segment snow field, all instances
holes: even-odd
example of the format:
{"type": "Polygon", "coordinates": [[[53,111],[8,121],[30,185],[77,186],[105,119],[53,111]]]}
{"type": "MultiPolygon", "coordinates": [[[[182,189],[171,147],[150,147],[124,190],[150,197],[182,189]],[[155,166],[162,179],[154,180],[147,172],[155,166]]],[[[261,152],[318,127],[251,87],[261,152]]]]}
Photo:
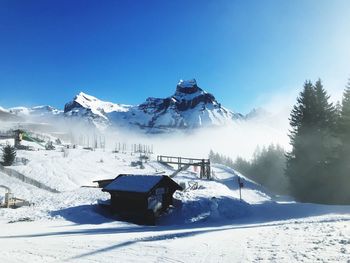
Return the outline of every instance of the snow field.
{"type": "Polygon", "coordinates": [[[0,184],[10,187],[15,196],[33,202],[33,206],[16,209],[0,209],[0,262],[29,262],[349,262],[350,242],[350,206],[332,206],[296,203],[286,200],[276,203],[274,196],[261,186],[246,178],[233,170],[221,165],[212,165],[216,180],[212,181],[198,179],[190,169],[177,175],[174,179],[179,183],[185,183],[187,187],[196,183],[197,187],[193,190],[175,193],[175,207],[157,221],[157,226],[140,226],[116,220],[96,205],[97,201],[109,199],[109,194],[101,192],[99,188],[80,188],[84,185],[92,185],[92,180],[112,178],[122,173],[151,174],[163,172],[170,174],[174,171],[153,161],[145,164],[145,169],[131,167],[129,162],[137,160],[138,156],[101,150],[91,151],[80,149],[70,149],[66,158],[59,148],[54,151],[18,151],[18,156],[30,159],[29,164],[13,167],[18,171],[63,192],[55,194],[34,187],[0,173],[0,184]],[[237,176],[241,176],[244,186],[242,190],[242,201],[239,200],[239,191],[237,183],[237,176]]]}

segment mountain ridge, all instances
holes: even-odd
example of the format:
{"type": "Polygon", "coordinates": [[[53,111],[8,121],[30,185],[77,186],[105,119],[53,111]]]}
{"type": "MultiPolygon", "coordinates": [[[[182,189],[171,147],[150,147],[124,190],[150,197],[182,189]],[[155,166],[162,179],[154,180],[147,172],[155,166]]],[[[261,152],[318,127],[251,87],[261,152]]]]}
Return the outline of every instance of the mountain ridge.
{"type": "Polygon", "coordinates": [[[130,105],[103,101],[91,95],[81,92],[75,95],[73,99],[65,104],[63,111],[47,105],[29,108],[23,107],[16,107],[6,110],[11,114],[18,116],[25,117],[43,118],[50,117],[64,117],[75,118],[89,123],[100,129],[105,129],[109,127],[137,128],[149,132],[154,133],[182,129],[191,129],[203,127],[217,127],[225,125],[248,118],[251,114],[244,115],[232,111],[222,106],[211,93],[207,92],[199,87],[195,79],[189,80],[180,80],[177,84],[174,94],[165,98],[148,97],[144,102],[138,105],[130,105]]]}

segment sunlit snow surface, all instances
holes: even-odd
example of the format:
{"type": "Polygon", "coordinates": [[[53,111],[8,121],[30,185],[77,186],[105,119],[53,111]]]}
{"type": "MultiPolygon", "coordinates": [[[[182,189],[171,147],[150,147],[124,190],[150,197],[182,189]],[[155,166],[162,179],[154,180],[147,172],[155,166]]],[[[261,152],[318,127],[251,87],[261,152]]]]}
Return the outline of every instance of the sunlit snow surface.
{"type": "Polygon", "coordinates": [[[184,183],[188,187],[198,183],[197,189],[175,193],[175,206],[159,219],[156,226],[141,226],[117,220],[111,217],[97,205],[97,200],[107,200],[110,195],[95,188],[81,188],[81,186],[92,185],[92,180],[113,178],[120,173],[149,174],[164,172],[168,175],[174,171],[154,161],[145,164],[145,169],[131,167],[129,162],[137,160],[137,155],[114,153],[108,150],[89,151],[82,149],[70,149],[66,158],[58,148],[54,151],[17,152],[19,157],[25,157],[31,161],[26,165],[12,167],[24,174],[61,191],[58,195],[46,192],[0,173],[0,184],[10,187],[15,196],[29,200],[34,206],[15,209],[0,209],[0,262],[111,262],[317,262],[348,262],[350,249],[350,206],[331,206],[299,203],[275,197],[264,188],[243,176],[242,202],[239,198],[239,190],[237,186],[238,173],[224,166],[213,165],[215,180],[209,181],[197,179],[195,172],[191,168],[173,178],[179,183],[184,183]]]}

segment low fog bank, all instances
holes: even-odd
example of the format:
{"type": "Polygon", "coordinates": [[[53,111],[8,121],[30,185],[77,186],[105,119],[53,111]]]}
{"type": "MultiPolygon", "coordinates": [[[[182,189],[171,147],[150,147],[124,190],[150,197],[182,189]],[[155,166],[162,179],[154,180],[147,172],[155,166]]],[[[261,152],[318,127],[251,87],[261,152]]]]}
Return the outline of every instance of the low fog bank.
{"type": "Polygon", "coordinates": [[[219,127],[201,128],[188,131],[177,131],[169,133],[159,134],[148,134],[131,130],[127,130],[120,128],[107,128],[102,132],[86,122],[68,118],[58,119],[35,120],[31,119],[24,122],[0,122],[0,126],[2,130],[13,128],[21,128],[40,133],[47,133],[57,137],[65,141],[88,147],[92,147],[96,139],[101,146],[102,141],[106,148],[111,149],[115,149],[118,144],[125,144],[129,147],[134,144],[140,144],[152,146],[156,154],[201,158],[207,158],[208,154],[211,149],[232,158],[239,156],[250,159],[257,146],[266,146],[272,143],[279,144],[286,149],[289,148],[288,127],[288,117],[290,113],[290,107],[283,107],[277,111],[263,111],[250,119],[237,121],[231,125],[223,127],[219,127]]]}
{"type": "Polygon", "coordinates": [[[16,127],[31,128],[29,130],[47,132],[63,140],[69,142],[87,147],[93,147],[94,141],[98,140],[100,145],[103,143],[106,148],[115,149],[120,144],[125,144],[129,147],[134,144],[140,144],[152,146],[155,153],[165,155],[184,156],[199,158],[207,158],[210,150],[214,151],[234,159],[238,156],[248,159],[250,159],[257,147],[267,146],[273,143],[281,145],[284,149],[289,150],[289,140],[288,135],[289,123],[288,119],[293,105],[298,94],[297,90],[293,88],[293,91],[286,93],[275,93],[274,96],[269,96],[254,102],[254,105],[260,105],[261,110],[257,110],[254,115],[245,120],[239,120],[228,126],[222,127],[199,128],[193,130],[169,132],[162,134],[147,134],[137,129],[133,130],[122,128],[103,127],[104,123],[101,123],[102,130],[94,128],[91,124],[86,121],[82,121],[77,118],[26,119],[26,123],[17,124],[16,127]]]}
{"type": "Polygon", "coordinates": [[[129,144],[143,144],[152,145],[156,154],[188,157],[201,158],[207,158],[208,154],[211,149],[232,158],[239,156],[250,159],[257,146],[263,147],[272,143],[280,145],[286,149],[289,149],[288,127],[288,120],[289,110],[273,114],[269,113],[262,116],[257,116],[251,119],[238,121],[231,125],[223,127],[202,128],[189,131],[180,131],[171,133],[159,134],[141,134],[129,132],[117,131],[111,132],[106,135],[106,143],[111,146],[119,142],[129,144]]]}

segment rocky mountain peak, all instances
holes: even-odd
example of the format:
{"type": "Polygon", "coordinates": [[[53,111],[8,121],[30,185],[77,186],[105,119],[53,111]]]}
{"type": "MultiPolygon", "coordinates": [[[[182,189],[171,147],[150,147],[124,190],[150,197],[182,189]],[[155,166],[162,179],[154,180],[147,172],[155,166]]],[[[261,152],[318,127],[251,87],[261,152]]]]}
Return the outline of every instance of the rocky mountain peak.
{"type": "Polygon", "coordinates": [[[151,133],[169,131],[176,129],[184,129],[211,126],[219,126],[231,123],[235,120],[243,118],[242,115],[233,112],[223,107],[218,103],[213,95],[200,88],[194,78],[189,80],[180,80],[177,84],[174,94],[165,98],[158,98],[150,97],[143,103],[139,105],[130,105],[118,104],[101,100],[83,92],[79,92],[72,100],[65,104],[63,112],[48,106],[42,106],[31,109],[24,108],[12,109],[13,112],[28,112],[28,115],[38,115],[43,116],[42,111],[58,117],[73,118],[77,120],[87,122],[92,124],[99,129],[104,129],[110,126],[132,128],[137,127],[151,133]]]}

